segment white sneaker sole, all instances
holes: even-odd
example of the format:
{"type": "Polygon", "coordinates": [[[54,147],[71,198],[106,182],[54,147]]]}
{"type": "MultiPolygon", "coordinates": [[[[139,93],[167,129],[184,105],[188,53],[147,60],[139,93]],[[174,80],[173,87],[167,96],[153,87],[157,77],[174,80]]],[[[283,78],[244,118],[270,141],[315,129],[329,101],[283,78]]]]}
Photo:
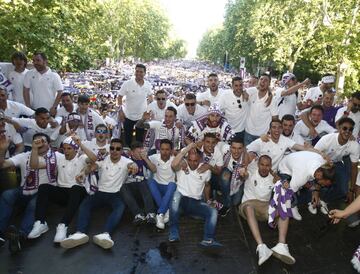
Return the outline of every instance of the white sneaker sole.
{"type": "Polygon", "coordinates": [[[47,232],[49,229],[49,227],[46,228],[46,229],[40,232],[40,233],[33,236],[30,236],[31,232],[28,236],[27,235],[28,239],[35,239],[39,237],[43,234],[47,232]]]}
{"type": "Polygon", "coordinates": [[[279,259],[286,264],[290,265],[295,264],[296,260],[293,258],[289,257],[289,256],[278,253],[274,250],[272,250],[273,252],[273,256],[274,256],[279,259]]]}
{"type": "Polygon", "coordinates": [[[259,258],[258,265],[260,266],[264,263],[272,256],[274,252],[272,250],[268,255],[268,256],[262,258],[261,261],[259,258]]]}
{"type": "Polygon", "coordinates": [[[87,235],[82,238],[78,239],[76,239],[68,238],[60,242],[60,246],[66,249],[68,249],[76,247],[84,244],[88,242],[89,241],[89,237],[87,235]]]}
{"type": "Polygon", "coordinates": [[[114,244],[114,243],[108,240],[104,239],[98,239],[97,237],[93,237],[93,242],[97,245],[103,248],[104,249],[110,249],[114,244]]]}

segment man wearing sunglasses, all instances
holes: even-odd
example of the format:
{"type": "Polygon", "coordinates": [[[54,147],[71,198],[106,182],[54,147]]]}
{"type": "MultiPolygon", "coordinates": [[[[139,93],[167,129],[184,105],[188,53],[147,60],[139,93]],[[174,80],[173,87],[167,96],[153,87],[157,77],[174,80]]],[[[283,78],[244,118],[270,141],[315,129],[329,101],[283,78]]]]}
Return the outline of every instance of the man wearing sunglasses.
{"type": "Polygon", "coordinates": [[[151,114],[150,115],[151,120],[162,121],[165,117],[165,112],[168,107],[171,106],[177,109],[176,105],[168,100],[167,97],[165,90],[158,90],[155,95],[155,100],[157,100],[152,102],[148,105],[147,109],[147,113],[151,114]]]}
{"type": "MultiPolygon", "coordinates": [[[[349,202],[352,202],[355,192],[356,181],[358,172],[359,151],[360,147],[358,143],[354,140],[352,140],[352,133],[354,129],[355,123],[350,117],[344,117],[338,120],[338,133],[333,133],[323,136],[315,146],[315,148],[329,155],[335,166],[335,183],[330,188],[323,191],[320,194],[325,202],[330,202],[336,200],[347,198],[349,202]],[[347,167],[344,160],[345,156],[349,156],[351,161],[351,172],[347,167]],[[348,184],[350,178],[350,188],[348,184]]],[[[311,208],[309,204],[309,211],[314,214],[316,213],[316,207],[320,204],[312,204],[311,208]]],[[[328,214],[327,208],[323,209],[326,205],[321,204],[322,214],[328,214]]],[[[317,196],[320,193],[316,193],[317,196]]]]}
{"type": "Polygon", "coordinates": [[[109,151],[109,142],[110,134],[109,130],[105,124],[100,124],[96,126],[95,131],[95,138],[94,138],[90,141],[85,141],[84,144],[87,147],[96,155],[97,155],[97,161],[102,160],[108,155],[109,151]]]}
{"type": "Polygon", "coordinates": [[[220,108],[224,113],[224,115],[232,129],[233,133],[240,138],[244,139],[244,134],[246,119],[248,111],[248,97],[246,93],[243,88],[243,79],[240,77],[234,77],[232,80],[232,91],[224,91],[224,92],[219,101],[220,108]]]}
{"type": "MultiPolygon", "coordinates": [[[[92,213],[94,208],[105,206],[111,207],[112,211],[107,220],[102,233],[95,235],[93,238],[94,243],[105,249],[111,248],[114,244],[114,242],[110,236],[121,219],[125,206],[120,194],[120,190],[127,178],[129,173],[135,175],[138,171],[138,167],[133,161],[125,157],[122,157],[122,141],[116,138],[111,140],[110,145],[110,155],[105,158],[105,160],[96,162],[97,167],[99,172],[98,189],[95,194],[87,196],[80,205],[76,229],[77,227],[77,232],[71,235],[60,243],[63,248],[72,248],[87,243],[90,237],[86,234],[92,213]]],[[[80,173],[79,176],[87,175],[90,171],[88,167],[86,170],[80,173]]]]}
{"type": "Polygon", "coordinates": [[[206,114],[207,110],[208,109],[196,103],[196,97],[194,93],[187,93],[184,99],[184,103],[179,106],[178,109],[178,114],[177,116],[180,121],[184,124],[186,128],[190,127],[192,122],[196,120],[198,118],[206,114]]]}
{"type": "Polygon", "coordinates": [[[355,91],[351,96],[351,98],[347,106],[345,106],[339,109],[336,115],[335,119],[336,123],[340,118],[344,117],[348,117],[352,119],[355,123],[353,133],[354,138],[358,140],[360,128],[360,91],[355,91]]]}

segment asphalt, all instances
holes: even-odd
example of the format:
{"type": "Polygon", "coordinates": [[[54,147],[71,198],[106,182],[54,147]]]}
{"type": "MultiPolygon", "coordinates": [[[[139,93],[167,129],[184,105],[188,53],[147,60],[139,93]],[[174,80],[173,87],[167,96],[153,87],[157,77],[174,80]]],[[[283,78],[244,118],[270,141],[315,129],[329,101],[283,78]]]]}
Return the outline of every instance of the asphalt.
{"type": "MultiPolygon", "coordinates": [[[[91,236],[101,232],[102,226],[108,213],[106,209],[97,210],[93,215],[89,233],[90,242],[80,247],[70,250],[65,250],[52,243],[56,226],[61,217],[61,207],[51,206],[48,222],[50,230],[38,239],[27,242],[22,251],[15,256],[11,256],[6,246],[0,247],[0,273],[40,273],[58,273],[75,274],[88,273],[152,273],[156,274],[179,273],[295,273],[356,273],[352,268],[350,262],[353,252],[360,243],[359,227],[351,229],[344,223],[337,225],[328,225],[327,217],[319,212],[316,216],[309,214],[305,208],[300,208],[304,220],[300,222],[291,220],[288,236],[288,242],[290,251],[297,261],[295,265],[289,266],[272,257],[260,267],[257,266],[256,244],[245,221],[239,218],[234,208],[225,218],[219,218],[217,229],[217,240],[225,246],[220,253],[209,253],[200,249],[197,244],[202,240],[203,226],[203,221],[183,216],[180,225],[180,243],[170,245],[167,241],[167,231],[160,232],[152,226],[144,225],[136,228],[131,222],[131,216],[127,212],[113,235],[115,246],[110,250],[103,250],[92,243],[91,236]]],[[[277,230],[273,230],[265,223],[261,223],[260,227],[264,241],[270,248],[277,243],[277,230]]],[[[16,213],[12,223],[18,224],[21,215],[16,213]]]]}

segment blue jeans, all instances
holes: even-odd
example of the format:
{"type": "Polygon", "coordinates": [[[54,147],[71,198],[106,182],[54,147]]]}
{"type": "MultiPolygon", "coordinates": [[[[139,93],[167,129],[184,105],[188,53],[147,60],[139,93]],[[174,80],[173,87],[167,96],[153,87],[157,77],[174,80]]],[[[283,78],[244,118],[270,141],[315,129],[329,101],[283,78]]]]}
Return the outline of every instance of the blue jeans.
{"type": "Polygon", "coordinates": [[[348,166],[346,162],[346,157],[344,157],[345,162],[337,162],[333,165],[335,165],[335,179],[333,183],[330,187],[324,188],[321,189],[321,193],[322,200],[323,200],[328,203],[337,200],[346,198],[350,176],[351,170],[351,162],[348,166]]]}
{"type": "Polygon", "coordinates": [[[226,207],[231,207],[232,204],[235,205],[240,203],[243,195],[243,192],[244,184],[241,185],[239,191],[231,196],[230,195],[231,178],[232,174],[228,168],[224,168],[220,176],[219,185],[220,183],[220,189],[222,193],[223,197],[223,205],[226,207]]]}
{"type": "Polygon", "coordinates": [[[203,240],[212,240],[214,239],[217,221],[217,217],[218,213],[216,209],[211,207],[207,204],[201,200],[197,200],[189,197],[183,196],[178,190],[174,193],[170,209],[170,232],[169,239],[179,239],[179,224],[180,210],[182,210],[185,214],[189,215],[202,217],[205,220],[203,240]]]}
{"type": "Polygon", "coordinates": [[[23,195],[21,186],[17,188],[11,189],[5,191],[1,194],[0,201],[0,233],[4,233],[8,225],[13,209],[15,205],[19,205],[25,207],[25,210],[20,227],[20,231],[27,235],[29,234],[32,229],[34,222],[35,216],[36,198],[36,194],[30,195],[23,195]]]}
{"type": "Polygon", "coordinates": [[[259,136],[252,135],[248,133],[245,130],[244,137],[244,146],[246,146],[255,140],[259,138],[259,136]]]}
{"type": "Polygon", "coordinates": [[[112,211],[110,215],[107,219],[103,232],[108,232],[110,235],[114,229],[120,221],[124,211],[125,205],[122,200],[119,192],[113,193],[109,193],[98,191],[94,194],[86,197],[81,204],[79,209],[79,213],[77,221],[77,231],[84,233],[86,233],[90,219],[93,208],[100,207],[106,205],[111,207],[112,211]]]}
{"type": "Polygon", "coordinates": [[[160,214],[165,214],[168,209],[169,209],[170,203],[171,200],[176,189],[176,184],[173,182],[171,182],[167,185],[160,184],[155,181],[157,180],[151,179],[149,182],[149,187],[153,197],[158,207],[158,209],[157,213],[160,214]]]}

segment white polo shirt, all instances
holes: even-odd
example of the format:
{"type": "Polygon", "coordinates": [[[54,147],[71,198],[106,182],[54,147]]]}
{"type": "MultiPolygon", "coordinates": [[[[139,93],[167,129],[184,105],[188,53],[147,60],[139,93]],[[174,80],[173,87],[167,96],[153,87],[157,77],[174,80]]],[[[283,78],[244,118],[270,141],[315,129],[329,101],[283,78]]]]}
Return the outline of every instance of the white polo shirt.
{"type": "Polygon", "coordinates": [[[242,199],[242,203],[243,203],[249,200],[257,200],[266,202],[270,201],[272,190],[274,185],[273,181],[273,177],[269,172],[269,175],[265,177],[261,176],[258,171],[257,161],[253,161],[248,165],[248,169],[249,177],[245,180],[244,185],[244,193],[242,199]]]}
{"type": "Polygon", "coordinates": [[[125,182],[128,176],[128,164],[133,163],[133,161],[128,158],[122,156],[118,162],[114,163],[111,160],[109,155],[102,161],[97,161],[96,163],[98,166],[99,174],[99,178],[98,187],[99,191],[110,193],[114,193],[119,192],[121,187],[125,182]]]}
{"type": "Polygon", "coordinates": [[[268,155],[272,160],[272,168],[275,172],[277,170],[279,163],[284,156],[287,150],[292,148],[296,143],[292,140],[289,138],[282,135],[280,135],[280,137],[277,143],[273,142],[271,139],[267,142],[263,142],[260,138],[256,140],[255,140],[247,146],[247,151],[249,152],[253,152],[259,156],[259,157],[263,155],[268,155]]]}
{"type": "Polygon", "coordinates": [[[320,88],[320,86],[316,86],[311,88],[307,91],[305,96],[304,97],[304,101],[308,100],[309,99],[313,101],[314,102],[318,101],[323,95],[323,93],[320,88]]]}
{"type": "MultiPolygon", "coordinates": [[[[356,113],[354,113],[350,111],[350,113],[347,117],[352,119],[355,123],[354,129],[353,132],[353,136],[357,139],[359,135],[360,131],[360,111],[359,111],[356,113]]],[[[345,106],[339,109],[338,109],[337,113],[335,117],[335,122],[337,122],[344,114],[344,113],[347,109],[347,107],[345,106]]]]}
{"type": "Polygon", "coordinates": [[[229,91],[224,91],[222,95],[219,100],[219,104],[221,109],[224,113],[227,120],[233,131],[234,132],[240,132],[244,131],[246,123],[246,118],[248,113],[249,107],[249,101],[244,101],[243,96],[239,97],[235,96],[234,92],[231,90],[227,90],[229,91]]]}
{"type": "Polygon", "coordinates": [[[24,79],[26,74],[29,70],[25,68],[25,70],[24,71],[20,73],[16,71],[11,71],[8,78],[12,84],[13,85],[12,98],[15,101],[22,104],[25,104],[23,96],[23,87],[24,79]]]}
{"type": "MultiPolygon", "coordinates": [[[[27,164],[30,160],[30,159],[31,151],[27,152],[20,153],[8,159],[8,160],[12,162],[14,166],[19,167],[21,172],[21,186],[23,186],[25,182],[26,176],[26,170],[27,164]]],[[[49,183],[48,177],[46,171],[46,169],[39,169],[38,177],[39,179],[39,185],[49,183]]],[[[45,161],[44,157],[39,156],[39,163],[43,165],[44,163],[45,165],[45,161]]]]}
{"type": "Polygon", "coordinates": [[[210,105],[213,105],[214,103],[218,103],[222,94],[224,91],[220,89],[218,89],[218,92],[216,96],[213,96],[211,93],[210,89],[207,89],[205,92],[199,93],[196,94],[196,99],[198,102],[205,101],[205,100],[210,101],[210,105]]]}
{"type": "MultiPolygon", "coordinates": [[[[180,129],[175,126],[175,125],[171,128],[170,129],[166,127],[163,123],[163,122],[152,120],[154,121],[149,121],[148,123],[151,129],[154,129],[155,133],[155,141],[161,139],[167,139],[171,141],[174,141],[175,145],[178,141],[180,136],[180,129]]],[[[155,142],[154,143],[151,148],[151,149],[155,149],[155,142]]]]}
{"type": "Polygon", "coordinates": [[[184,103],[178,107],[178,109],[177,118],[183,122],[187,127],[191,125],[191,122],[195,121],[198,118],[206,114],[207,112],[207,108],[204,107],[199,105],[200,104],[195,104],[195,110],[194,114],[189,114],[189,113],[184,103]]]}
{"type": "MultiPolygon", "coordinates": [[[[223,158],[223,154],[221,152],[221,147],[218,143],[214,148],[214,152],[210,155],[205,155],[207,154],[203,153],[203,160],[209,164],[209,165],[214,166],[222,167],[224,164],[223,158]]],[[[201,149],[202,152],[204,152],[203,146],[201,149]]]]}
{"type": "Polygon", "coordinates": [[[162,109],[159,108],[157,102],[155,101],[151,102],[147,107],[147,112],[151,111],[154,116],[152,119],[152,120],[161,121],[165,118],[165,112],[168,107],[171,106],[177,109],[177,106],[169,100],[167,100],[166,103],[165,107],[162,109]]]}
{"type": "Polygon", "coordinates": [[[208,169],[205,173],[199,173],[196,168],[196,170],[191,170],[189,167],[186,172],[182,170],[182,169],[176,172],[177,178],[177,190],[184,196],[192,198],[197,200],[201,200],[202,198],[203,191],[205,186],[205,183],[210,181],[211,175],[211,173],[208,169]]]}
{"type": "Polygon", "coordinates": [[[141,86],[136,82],[135,78],[133,78],[123,83],[120,90],[119,89],[118,95],[126,97],[123,106],[123,110],[125,114],[126,118],[131,120],[136,121],[141,119],[143,114],[147,108],[147,97],[152,95],[152,86],[148,81],[144,80],[144,84],[141,86]]]}
{"type": "Polygon", "coordinates": [[[256,136],[260,136],[266,133],[269,129],[269,125],[271,121],[272,117],[278,115],[278,110],[276,105],[276,101],[273,97],[269,106],[266,106],[266,101],[268,97],[268,94],[261,98],[258,97],[258,90],[256,87],[252,87],[245,90],[249,95],[249,99],[250,107],[247,119],[245,128],[246,132],[252,135],[256,136]]]}
{"type": "Polygon", "coordinates": [[[30,116],[34,115],[35,111],[27,107],[21,103],[16,102],[8,100],[7,101],[7,107],[4,112],[6,116],[12,117],[14,118],[18,118],[22,115],[30,116]]]}
{"type": "Polygon", "coordinates": [[[31,107],[34,109],[41,107],[43,107],[49,110],[53,105],[58,92],[63,90],[63,87],[60,76],[55,72],[53,72],[50,68],[43,74],[39,73],[35,68],[27,72],[24,79],[24,87],[29,88],[32,95],[31,107]]]}
{"type": "MultiPolygon", "coordinates": [[[[65,118],[65,122],[67,118],[70,113],[70,112],[69,112],[62,106],[60,107],[58,107],[57,110],[56,117],[61,117],[63,121],[65,118]]],[[[77,106],[77,104],[73,104],[73,110],[72,112],[76,112],[77,106]]]]}
{"type": "Polygon", "coordinates": [[[84,146],[89,149],[96,155],[98,154],[99,150],[103,150],[104,148],[108,153],[109,151],[109,147],[111,146],[107,143],[103,146],[100,147],[97,143],[96,140],[96,138],[94,138],[90,141],[87,140],[83,142],[84,146]]]}
{"type": "MultiPolygon", "coordinates": [[[[311,143],[311,142],[313,138],[309,135],[309,129],[302,120],[295,124],[294,131],[294,132],[296,143],[302,144],[303,146],[304,142],[311,143]]],[[[318,132],[319,136],[323,136],[327,134],[335,132],[336,130],[328,124],[325,120],[321,120],[321,122],[314,129],[318,132]]]]}
{"type": "Polygon", "coordinates": [[[322,156],[314,152],[304,151],[296,152],[290,154],[286,156],[280,161],[278,169],[280,174],[286,174],[291,176],[290,187],[294,192],[296,192],[309,181],[314,179],[314,174],[316,170],[326,163],[322,156]]]}
{"type": "Polygon", "coordinates": [[[330,157],[333,162],[340,162],[344,156],[350,155],[351,162],[356,163],[359,161],[359,151],[360,147],[358,143],[355,141],[351,141],[349,140],[346,144],[342,145],[339,144],[338,139],[339,133],[332,133],[324,136],[319,140],[315,146],[315,148],[325,153],[330,157]]]}
{"type": "Polygon", "coordinates": [[[75,185],[77,185],[84,186],[82,185],[77,183],[75,179],[76,176],[81,173],[82,169],[86,166],[86,162],[87,156],[85,155],[78,156],[78,154],[71,160],[66,160],[65,155],[61,153],[57,152],[55,152],[56,156],[56,158],[57,164],[56,162],[57,170],[57,186],[60,187],[66,188],[70,188],[75,185]]]}
{"type": "Polygon", "coordinates": [[[45,128],[40,128],[36,123],[35,119],[27,118],[13,118],[13,120],[19,124],[19,125],[25,129],[25,132],[21,135],[23,135],[24,143],[25,146],[32,146],[32,139],[34,134],[39,133],[44,133],[49,136],[51,140],[56,140],[58,135],[59,126],[55,128],[51,128],[50,124],[44,129],[45,128]]]}
{"type": "Polygon", "coordinates": [[[170,159],[166,162],[161,159],[161,155],[158,153],[159,154],[154,154],[150,156],[149,155],[149,160],[155,165],[157,170],[154,174],[154,178],[156,182],[163,185],[167,185],[171,182],[175,182],[175,173],[171,167],[171,164],[174,158],[174,156],[170,156],[170,159]]]}
{"type": "Polygon", "coordinates": [[[285,88],[277,88],[275,91],[274,98],[278,107],[279,117],[281,120],[284,115],[289,114],[295,116],[296,108],[298,103],[301,102],[301,97],[299,94],[297,97],[295,93],[287,96],[281,96],[281,93],[287,89],[285,88]]]}

